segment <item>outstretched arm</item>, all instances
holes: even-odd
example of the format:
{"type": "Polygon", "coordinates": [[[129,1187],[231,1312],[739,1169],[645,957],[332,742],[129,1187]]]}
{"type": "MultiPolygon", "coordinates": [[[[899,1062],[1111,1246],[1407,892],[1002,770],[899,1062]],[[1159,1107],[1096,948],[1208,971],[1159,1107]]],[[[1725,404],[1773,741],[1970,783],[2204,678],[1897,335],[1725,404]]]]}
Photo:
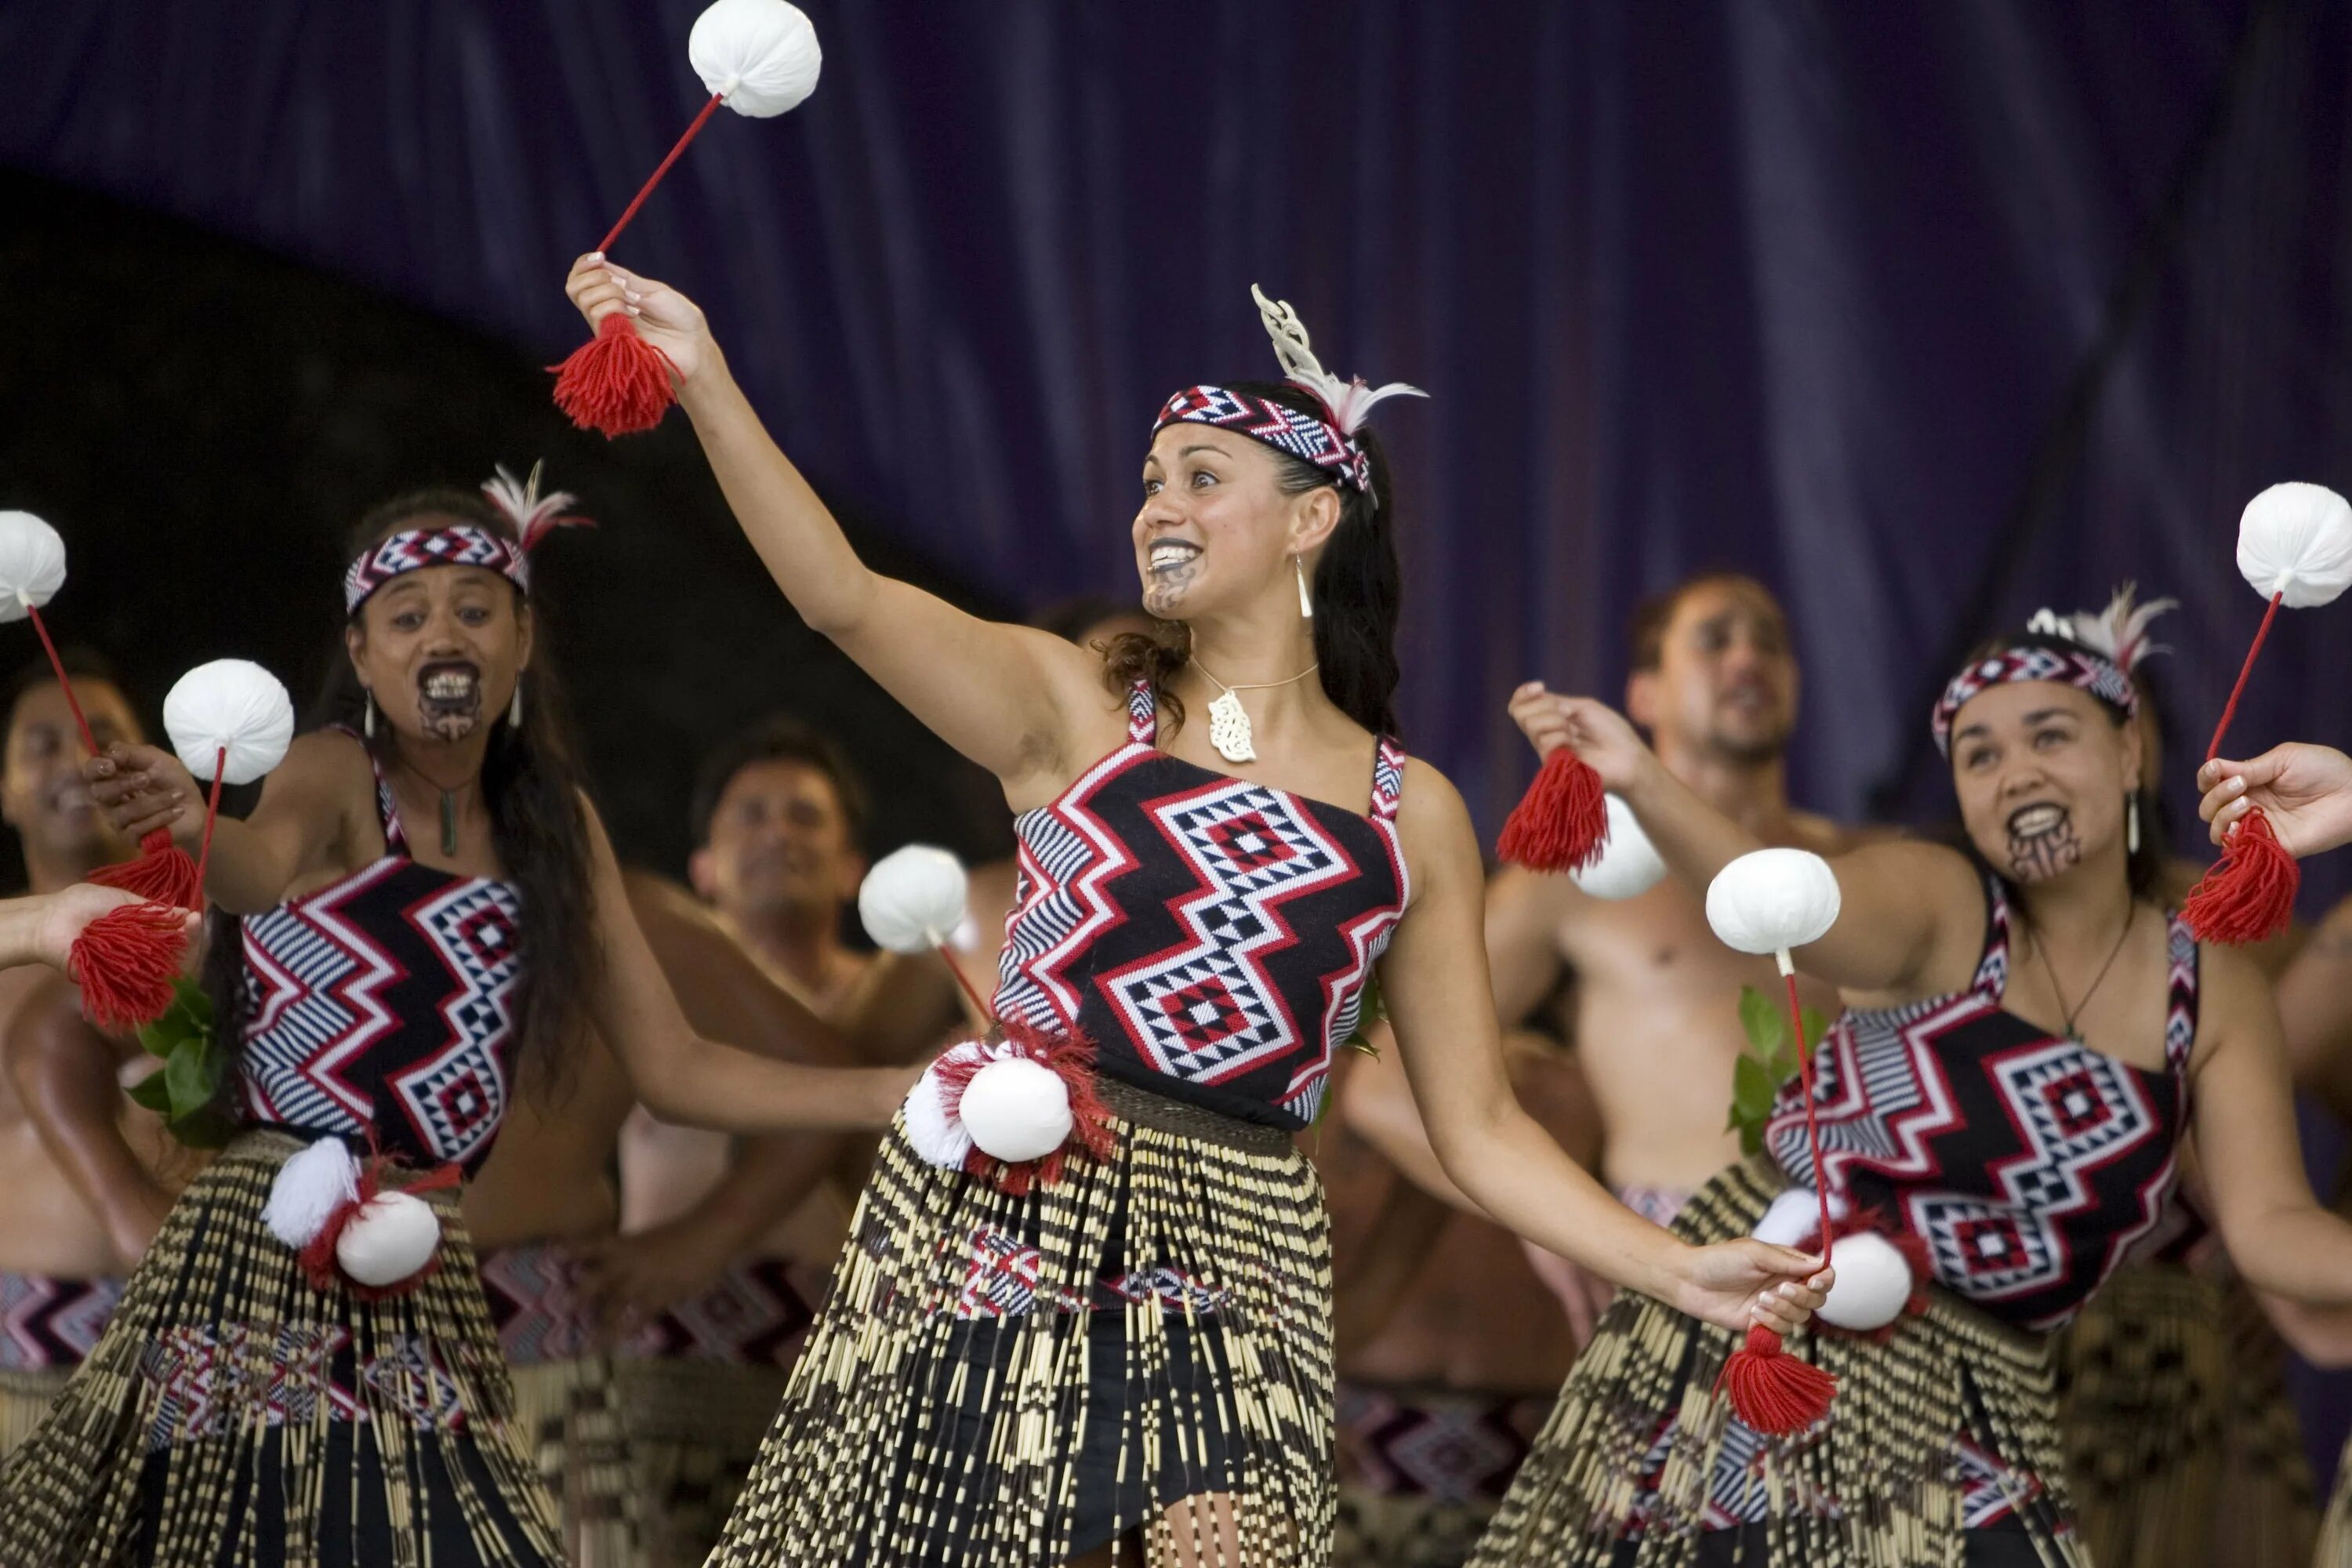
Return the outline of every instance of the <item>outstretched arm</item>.
{"type": "MultiPolygon", "coordinates": [[[[315,732],[299,737],[264,784],[259,801],[248,818],[218,817],[207,868],[205,891],[223,908],[237,914],[260,913],[277,906],[299,877],[329,863],[348,830],[348,802],[373,799],[373,774],[360,744],[343,735],[315,732]]],[[[92,795],[118,831],[133,839],[163,827],[193,853],[202,831],[207,793],[170,752],[152,746],[119,743],[83,765],[92,795]]]]}
{"type": "MultiPolygon", "coordinates": [[[[26,895],[0,900],[0,969],[41,963],[63,973],[68,966],[73,944],[89,924],[115,910],[145,901],[122,890],[78,883],[52,893],[26,895]]],[[[184,911],[186,928],[192,935],[200,919],[194,911],[184,911]]]]}
{"type": "MultiPolygon", "coordinates": [[[[1907,840],[1869,844],[1832,858],[1841,890],[1841,914],[1828,933],[1795,955],[1804,972],[1851,992],[1918,994],[1950,988],[1944,980],[1968,974],[1979,957],[1984,917],[1983,895],[1965,858],[1939,847],[1907,840]]],[[[1716,810],[1669,773],[1621,715],[1596,700],[1555,695],[1531,684],[1515,693],[1510,710],[1541,755],[1567,744],[1596,770],[1607,788],[1624,798],[1674,874],[1702,897],[1716,876],[1734,859],[1767,846],[1716,810]]]]}
{"type": "Polygon", "coordinates": [[[2267,985],[2252,962],[2237,952],[2208,946],[2200,951],[2202,1035],[2192,1068],[2196,1143],[2218,1230],[2234,1265],[2252,1288],[2315,1305],[2352,1305],[2352,1224],[2319,1206],[2310,1189],[2303,1165],[2277,1015],[2267,985]]]}
{"type": "Polygon", "coordinates": [[[690,1026],[631,909],[627,890],[599,817],[583,802],[594,865],[594,891],[602,963],[593,995],[594,1023],[619,1054],[638,1099],[660,1119],[676,1123],[748,1134],[788,1131],[877,1131],[888,1127],[917,1070],[814,1067],[767,1059],[705,1037],[690,1026]]]}
{"type": "Polygon", "coordinates": [[[820,498],[774,442],[731,375],[698,308],[678,292],[592,254],[576,261],[566,285],[571,299],[593,325],[615,310],[630,310],[645,338],[667,355],[678,375],[678,399],[696,427],[711,467],[745,534],[806,624],[835,642],[933,732],[1004,782],[1010,794],[1058,780],[1081,725],[1099,725],[1114,703],[1102,686],[1099,659],[1045,632],[981,620],[909,584],[875,574],[863,563],[820,498]]]}
{"type": "Polygon", "coordinates": [[[1694,1248],[1619,1205],[1519,1107],[1510,1089],[1493,1008],[1480,925],[1484,880],[1477,842],[1458,795],[1433,771],[1415,763],[1406,790],[1401,826],[1418,889],[1381,965],[1382,994],[1432,1145],[1450,1179],[1486,1212],[1523,1237],[1611,1279],[1719,1325],[1739,1330],[1759,1320],[1784,1331],[1799,1325],[1821,1300],[1815,1258],[1749,1240],[1694,1248]]]}
{"type": "Polygon", "coordinates": [[[100,1221],[118,1257],[127,1268],[142,1257],[173,1200],[123,1135],[124,1094],[118,1075],[121,1050],[82,1019],[78,989],[60,978],[44,980],[23,1002],[7,1028],[4,1047],[9,1079],[48,1152],[100,1221]]]}

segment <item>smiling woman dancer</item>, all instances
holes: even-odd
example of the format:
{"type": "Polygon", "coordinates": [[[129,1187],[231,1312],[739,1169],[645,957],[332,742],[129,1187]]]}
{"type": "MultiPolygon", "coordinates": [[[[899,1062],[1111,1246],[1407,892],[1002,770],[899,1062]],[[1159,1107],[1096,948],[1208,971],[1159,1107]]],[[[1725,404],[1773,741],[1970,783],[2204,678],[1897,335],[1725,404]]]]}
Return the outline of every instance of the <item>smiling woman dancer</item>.
{"type": "Polygon", "coordinates": [[[1005,1191],[992,1163],[929,1163],[901,1121],[866,1191],[828,1302],[715,1563],[1058,1564],[1141,1530],[1158,1562],[1273,1564],[1328,1563],[1334,1509],[1328,1226],[1315,1176],[1292,1140],[1320,1108],[1332,1049],[1351,1032],[1373,963],[1438,1152],[1457,1182],[1508,1226],[1609,1278],[1727,1327],[1801,1319],[1816,1298],[1804,1256],[1753,1243],[1692,1248],[1615,1204],[1516,1107],[1507,1088],[1483,963],[1480,852],[1458,796],[1391,738],[1398,574],[1385,463],[1360,417],[1377,395],[1321,375],[1288,309],[1260,300],[1294,382],[1191,387],[1171,398],[1154,424],[1131,540],[1146,605],[1170,635],[1120,638],[1107,658],[1034,629],[983,622],[863,565],[818,498],[767,436],[688,300],[587,256],[568,288],[592,322],[625,309],[677,369],[684,403],[737,517],[793,605],[945,740],[998,775],[1017,817],[1022,875],[994,1009],[1015,1037],[1064,1058],[1094,1054],[1072,1097],[1108,1108],[1057,1182],[1005,1191]]]}
{"type": "MultiPolygon", "coordinates": [[[[508,484],[482,498],[439,490],[394,500],[362,521],[345,578],[343,645],[327,704],[336,722],[297,740],[248,819],[219,821],[205,884],[217,907],[209,958],[227,1110],[244,1127],[174,1205],[96,1349],[0,1479],[0,1563],[44,1567],[137,1562],[195,1568],[275,1563],[541,1568],[562,1561],[550,1501],[509,1423],[513,1402],[452,1181],[480,1167],[524,1073],[563,1082],[562,1053],[593,1024],[617,1049],[641,1097],[666,1117],[734,1130],[886,1125],[912,1074],[785,1068],[693,1036],[633,921],[609,844],[579,787],[551,672],[536,652],[528,546],[551,508],[508,484]],[[374,1154],[385,1186],[415,1188],[431,1208],[390,1204],[433,1247],[425,1269],[385,1283],[339,1246],[329,1206],[351,1192],[351,1157],[374,1154]]],[[[120,744],[89,764],[94,795],[131,838],[161,826],[192,841],[205,816],[198,787],[168,752],[120,744]]]]}
{"type": "MultiPolygon", "coordinates": [[[[1705,1397],[1722,1337],[1629,1302],[1612,1309],[1475,1563],[1479,1564],[1916,1568],[2048,1568],[2084,1562],[2069,1517],[2053,1384],[2053,1335],[2159,1223],[2191,1117],[2218,1231],[2255,1287],[2313,1301],[2352,1301],[2352,1226],[2317,1207],[2303,1175],[2276,1015],[2264,976],[2242,952],[2201,949],[2155,898],[2165,866],[2157,838],[2132,826],[2144,810],[2134,686],[2116,662],[2058,632],[2029,631],[1986,647],[1950,680],[1932,723],[1948,759],[1972,853],[1919,843],[1874,844],[1833,858],[1843,906],[1830,933],[1795,954],[1800,968],[1842,987],[1848,1009],[1819,1047],[1814,1097],[1824,1172],[1812,1168],[1801,1089],[1783,1090],[1760,1159],[1723,1173],[1694,1199],[1675,1227],[1694,1241],[1749,1233],[1782,1189],[1824,1181],[1848,1227],[1885,1231],[1913,1270],[1910,1308],[1871,1335],[1814,1331],[1809,1352],[1843,1379],[1829,1419],[1792,1442],[1764,1442],[1705,1397]]],[[[1621,717],[1601,705],[1525,688],[1513,706],[1540,752],[1570,744],[1630,804],[1675,872],[1696,889],[1756,842],[1669,776],[1621,717]]]]}

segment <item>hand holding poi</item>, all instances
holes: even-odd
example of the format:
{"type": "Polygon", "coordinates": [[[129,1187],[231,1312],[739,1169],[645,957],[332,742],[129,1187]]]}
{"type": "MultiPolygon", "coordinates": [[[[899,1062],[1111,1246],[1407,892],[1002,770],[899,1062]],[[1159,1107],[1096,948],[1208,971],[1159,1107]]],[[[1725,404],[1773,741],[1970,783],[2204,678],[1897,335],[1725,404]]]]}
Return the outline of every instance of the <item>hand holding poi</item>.
{"type": "Polygon", "coordinates": [[[1545,760],[1535,780],[1507,822],[1496,846],[1498,858],[1540,871],[1580,871],[1597,866],[1608,843],[1611,821],[1604,795],[1628,793],[1655,759],[1629,722],[1602,703],[1550,693],[1538,682],[1529,682],[1514,691],[1509,710],[1545,760]]]}
{"type": "Polygon", "coordinates": [[[2259,811],[2267,821],[2281,847],[2299,858],[2352,843],[2352,758],[2330,747],[2290,742],[2243,762],[2218,759],[2206,763],[2197,777],[2205,793],[2198,808],[2214,843],[2227,848],[2233,830],[2249,813],[2259,811]]]}
{"type": "MultiPolygon", "coordinates": [[[[763,118],[783,113],[805,100],[816,86],[823,58],[808,18],[785,0],[718,0],[698,17],[688,39],[688,60],[711,97],[590,257],[600,261],[721,102],[748,117],[763,118]]],[[[676,396],[673,378],[692,373],[637,329],[638,316],[629,311],[605,311],[596,317],[597,335],[556,367],[555,401],[576,424],[611,437],[654,427],[676,396]]]]}

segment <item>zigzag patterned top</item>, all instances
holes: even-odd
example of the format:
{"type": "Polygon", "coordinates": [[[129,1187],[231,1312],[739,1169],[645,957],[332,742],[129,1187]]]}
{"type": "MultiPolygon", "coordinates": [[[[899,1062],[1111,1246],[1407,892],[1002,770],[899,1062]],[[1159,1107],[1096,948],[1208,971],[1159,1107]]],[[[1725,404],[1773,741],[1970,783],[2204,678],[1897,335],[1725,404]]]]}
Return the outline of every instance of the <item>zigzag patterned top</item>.
{"type": "Polygon", "coordinates": [[[387,847],[384,857],[343,879],[242,921],[247,1005],[239,1079],[249,1118],[306,1134],[340,1134],[363,1146],[372,1132],[384,1152],[413,1164],[460,1163],[471,1175],[486,1158],[509,1105],[520,900],[513,884],[428,868],[410,858],[392,793],[378,766],[377,795],[387,847]]]}
{"type": "Polygon", "coordinates": [[[1017,819],[1019,877],[995,1001],[996,1013],[1051,1033],[1080,1032],[1098,1046],[1097,1070],[1127,1083],[1245,1121],[1297,1131],[1310,1124],[1320,1108],[1333,1051],[1354,1033],[1367,980],[1409,901],[1409,881],[1395,823],[1405,754],[1391,737],[1378,741],[1369,816],[1206,769],[1157,750],[1156,699],[1149,683],[1139,683],[1129,696],[1129,740],[1091,767],[1055,801],[1017,819]]]}
{"type": "MultiPolygon", "coordinates": [[[[2198,947],[2179,914],[2168,916],[2168,995],[2163,1072],[2142,1068],[2031,1024],[2002,1007],[2009,968],[2010,912],[2000,882],[1989,879],[1988,940],[1970,990],[1893,1009],[1848,1011],[1827,1034],[1817,1055],[1815,1106],[1830,1188],[1860,1213],[1892,1220],[1923,1239],[1936,1281],[2001,1321],[2043,1332],[2068,1322],[2115,1268],[2156,1236],[2177,1175],[2177,1146],[2188,1121],[2189,1065],[2198,1023],[2198,947]]],[[[1801,1088],[1786,1087],[1766,1134],[1771,1154],[1794,1182],[1812,1185],[1801,1088]]]]}

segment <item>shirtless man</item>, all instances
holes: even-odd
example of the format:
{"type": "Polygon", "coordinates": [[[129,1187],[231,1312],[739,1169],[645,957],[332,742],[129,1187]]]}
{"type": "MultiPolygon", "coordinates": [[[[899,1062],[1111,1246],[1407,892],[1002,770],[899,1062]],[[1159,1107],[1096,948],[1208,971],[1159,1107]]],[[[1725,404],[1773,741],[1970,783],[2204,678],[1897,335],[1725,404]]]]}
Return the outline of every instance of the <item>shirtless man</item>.
{"type": "MultiPolygon", "coordinates": [[[[26,966],[0,973],[0,1024],[7,1071],[0,1077],[0,1456],[20,1442],[96,1339],[120,1294],[123,1277],[146,1249],[172,1201],[171,1175],[184,1179],[189,1169],[153,1117],[130,1104],[120,1075],[144,1058],[134,1042],[109,1040],[81,1020],[76,987],[53,971],[26,966]]],[[[20,674],[9,694],[4,753],[0,753],[0,816],[19,837],[31,891],[53,893],[134,852],[104,823],[80,778],[81,741],[65,694],[45,660],[20,674]]],[[[140,726],[123,693],[96,658],[68,650],[67,668],[99,743],[142,740],[140,726]]]]}
{"type": "MultiPolygon", "coordinates": [[[[598,1251],[595,1288],[625,1309],[643,1306],[698,1270],[707,1286],[625,1342],[623,1372],[633,1442],[657,1518],[658,1563],[699,1563],[714,1543],[778,1405],[789,1366],[844,1237],[867,1141],[761,1140],[773,1156],[797,1148],[801,1160],[825,1159],[839,1178],[813,1186],[800,1204],[741,1211],[742,1226],[702,1229],[724,1252],[679,1237],[680,1215],[708,1203],[755,1145],[697,1130],[667,1127],[641,1110],[630,1118],[621,1141],[622,1237],[598,1251]],[[691,1256],[683,1268],[661,1265],[663,1254],[691,1256]]],[[[853,951],[844,940],[844,923],[867,866],[861,844],[867,813],[864,790],[837,745],[801,725],[778,719],[758,726],[723,746],[705,765],[694,796],[690,881],[709,911],[699,917],[813,1014],[833,1025],[839,1047],[874,1061],[908,1059],[961,1016],[952,983],[935,958],[905,961],[853,951]]],[[[690,983],[673,973],[683,1002],[690,983]]]]}
{"type": "MultiPolygon", "coordinates": [[[[772,1342],[780,1354],[796,1347],[821,1280],[727,1280],[727,1264],[824,1183],[838,1155],[837,1141],[814,1138],[752,1140],[708,1190],[623,1259],[613,1256],[622,1202],[611,1172],[634,1100],[616,1058],[599,1039],[583,1039],[562,1072],[526,1080],[484,1171],[468,1187],[463,1205],[479,1252],[486,1290],[513,1374],[519,1417],[560,1506],[571,1561],[604,1568],[699,1561],[705,1547],[677,1546],[656,1486],[662,1455],[635,1442],[612,1342],[627,1334],[640,1349],[692,1340],[698,1312],[772,1342]]],[[[788,1060],[832,1065],[852,1059],[833,1031],[769,975],[680,887],[635,869],[624,875],[633,911],[695,1029],[708,1037],[788,1060]]]]}
{"type": "MultiPolygon", "coordinates": [[[[1507,1027],[1538,1022],[1560,1005],[1571,1050],[1523,1047],[1514,1079],[1526,1102],[1580,1160],[1598,1154],[1600,1173],[1633,1207],[1665,1224],[1690,1192],[1740,1156],[1737,1136],[1725,1131],[1736,1057],[1747,1047],[1737,1007],[1743,984],[1772,994],[1779,984],[1771,963],[1733,953],[1712,936],[1700,900],[1669,879],[1639,899],[1611,904],[1582,894],[1570,879],[1506,867],[1489,883],[1486,932],[1500,1016],[1507,1027]]],[[[1830,852],[1844,841],[1830,823],[1789,808],[1781,757],[1794,722],[1799,681],[1780,608],[1765,588],[1747,577],[1714,573],[1688,580],[1636,611],[1626,705],[1673,773],[1767,841],[1830,852]]],[[[1465,1389],[1533,1396],[1555,1394],[1571,1352],[1606,1300],[1563,1260],[1518,1256],[1489,1224],[1465,1216],[1450,1229],[1488,1242],[1480,1274],[1422,1308],[1405,1298],[1381,1339],[1350,1347],[1341,1323],[1342,1515],[1396,1514],[1391,1472],[1362,1462],[1378,1432],[1350,1416],[1354,1407],[1429,1403],[1388,1390],[1412,1336],[1528,1345],[1518,1376],[1496,1367],[1468,1384],[1424,1354],[1420,1376],[1460,1399],[1465,1389]],[[1559,1296],[1556,1302],[1532,1289],[1537,1271],[1559,1296]],[[1443,1300],[1448,1319],[1416,1321],[1443,1300]]],[[[1341,1100],[1347,1124],[1422,1188],[1468,1207],[1432,1159],[1392,1052],[1351,1065],[1341,1100]]],[[[1557,744],[1549,694],[1532,685],[1515,693],[1511,710],[1542,752],[1557,744]]],[[[1484,1417],[1485,1446],[1499,1454],[1513,1406],[1496,1402],[1484,1417]]],[[[1382,1264],[1334,1247],[1339,1279],[1382,1264]]],[[[1410,1227],[1377,1226],[1375,1247],[1413,1237],[1410,1227]]],[[[1806,999],[1827,1013],[1836,1008],[1833,991],[1812,985],[1806,999]]],[[[1509,1479],[1510,1467],[1497,1466],[1486,1508],[1509,1479]]],[[[1406,1552],[1392,1532],[1370,1552],[1406,1552]]],[[[1335,1238],[1349,1234],[1335,1191],[1335,1238]]],[[[1398,1557],[1435,1565],[1444,1556],[1398,1557]]]]}
{"type": "MultiPolygon", "coordinates": [[[[1748,1047],[1737,1007],[1743,985],[1771,994],[1779,984],[1772,963],[1732,952],[1713,936],[1700,900],[1669,878],[1640,898],[1612,903],[1584,895],[1570,878],[1503,868],[1489,885],[1486,933],[1500,1016],[1508,1024],[1524,1019],[1566,980],[1572,984],[1573,1041],[1605,1129],[1601,1174],[1630,1205],[1665,1224],[1691,1192],[1740,1156],[1738,1137],[1725,1129],[1736,1058],[1748,1047]]],[[[1625,708],[1672,773],[1766,842],[1832,854],[1853,840],[1844,829],[1788,804],[1783,754],[1795,722],[1800,682],[1780,606],[1759,583],[1721,572],[1694,577],[1641,605],[1634,617],[1625,708]]],[[[1360,1074],[1349,1103],[1349,1118],[1432,1192],[1453,1192],[1427,1158],[1401,1072],[1360,1074]]],[[[1559,743],[1553,698],[1538,683],[1515,692],[1511,710],[1543,754],[1559,743]]],[[[1832,989],[1804,981],[1806,1003],[1832,1016],[1838,1005],[1832,989]]]]}

